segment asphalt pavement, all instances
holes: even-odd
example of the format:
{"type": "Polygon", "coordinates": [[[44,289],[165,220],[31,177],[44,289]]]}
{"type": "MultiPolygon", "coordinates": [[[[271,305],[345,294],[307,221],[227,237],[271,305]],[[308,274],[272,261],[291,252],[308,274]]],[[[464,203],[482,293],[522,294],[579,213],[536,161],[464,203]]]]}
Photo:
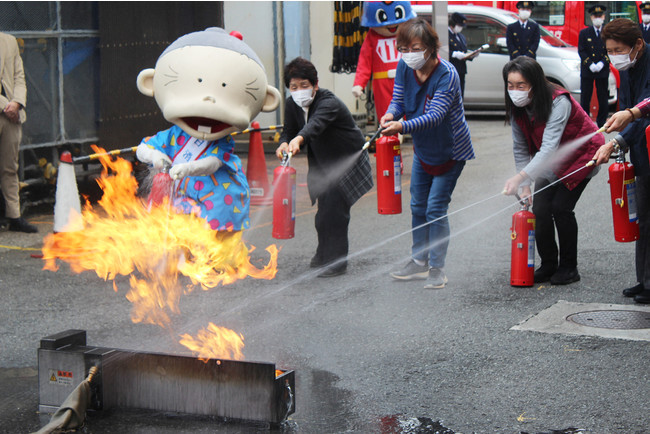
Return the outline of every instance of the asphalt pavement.
{"type": "MultiPolygon", "coordinates": [[[[547,433],[551,432],[638,433],[648,432],[650,331],[611,338],[584,331],[517,329],[523,324],[554,305],[575,303],[584,311],[595,303],[645,312],[649,310],[620,295],[623,288],[634,284],[634,245],[614,242],[606,170],[602,170],[587,187],[575,210],[579,225],[579,282],[564,286],[537,284],[531,287],[510,287],[510,220],[518,207],[513,198],[500,195],[505,180],[514,173],[510,129],[500,116],[478,116],[469,120],[477,158],[467,163],[453,196],[450,218],[452,235],[445,268],[450,283],[442,290],[423,290],[423,282],[394,282],[387,273],[407,263],[411,245],[408,191],[413,151],[410,143],[403,146],[404,164],[402,214],[378,215],[376,188],[367,193],[352,209],[348,274],[331,278],[318,278],[308,265],[316,247],[314,212],[306,191],[307,156],[299,154],[291,160],[298,173],[295,239],[276,240],[271,237],[271,207],[253,207],[246,241],[257,248],[251,255],[258,264],[268,260],[264,249],[273,243],[280,247],[277,277],[271,281],[248,278],[207,291],[195,290],[182,297],[178,313],[172,319],[175,334],[195,333],[210,322],[233,329],[245,337],[245,360],[271,362],[296,372],[296,411],[279,431],[307,433],[371,432],[392,433],[547,433]]],[[[45,271],[38,256],[45,235],[52,231],[52,212],[26,215],[39,229],[39,234],[0,233],[0,289],[3,299],[0,316],[0,433],[26,433],[38,430],[50,417],[38,413],[37,348],[42,337],[69,329],[86,330],[89,345],[153,352],[190,355],[171,333],[157,326],[132,323],[131,304],[125,297],[128,277],[117,276],[118,291],[91,271],[76,274],[63,262],[57,272],[45,271]]],[[[151,433],[268,432],[265,425],[133,409],[89,413],[83,433],[151,433]]],[[[269,177],[278,163],[271,154],[266,156],[269,177]]]]}

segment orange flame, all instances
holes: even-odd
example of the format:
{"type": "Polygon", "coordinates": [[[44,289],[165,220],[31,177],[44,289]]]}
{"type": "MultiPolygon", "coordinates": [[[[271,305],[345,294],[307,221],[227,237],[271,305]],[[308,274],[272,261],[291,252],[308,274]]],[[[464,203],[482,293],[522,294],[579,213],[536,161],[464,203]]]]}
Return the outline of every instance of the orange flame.
{"type": "Polygon", "coordinates": [[[243,359],[243,355],[242,350],[244,346],[243,336],[237,333],[232,330],[209,323],[208,327],[199,331],[196,338],[194,338],[188,334],[181,335],[180,343],[192,351],[201,360],[207,363],[211,359],[227,358],[228,359],[239,360],[243,359]]]}
{"type": "MultiPolygon", "coordinates": [[[[68,262],[75,273],[91,270],[104,280],[114,280],[117,275],[129,275],[130,290],[125,297],[133,303],[131,318],[134,323],[139,322],[169,327],[172,314],[179,314],[179,300],[182,295],[193,290],[189,284],[184,291],[179,281],[179,273],[190,278],[193,285],[200,285],[205,291],[220,284],[225,285],[248,276],[259,279],[273,279],[277,272],[277,247],[273,244],[266,249],[270,255],[269,263],[262,269],[255,268],[250,261],[249,250],[243,241],[241,232],[214,232],[205,220],[194,214],[182,214],[174,212],[167,201],[148,210],[143,200],[137,196],[137,182],[133,176],[131,163],[121,158],[112,161],[110,157],[100,157],[103,169],[98,183],[104,193],[96,209],[87,201],[80,217],[84,230],[50,234],[45,238],[43,249],[44,269],[54,271],[58,269],[56,258],[68,262]]],[[[104,152],[103,148],[93,147],[96,152],[104,152]]],[[[114,281],[113,288],[118,291],[114,281]]]]}

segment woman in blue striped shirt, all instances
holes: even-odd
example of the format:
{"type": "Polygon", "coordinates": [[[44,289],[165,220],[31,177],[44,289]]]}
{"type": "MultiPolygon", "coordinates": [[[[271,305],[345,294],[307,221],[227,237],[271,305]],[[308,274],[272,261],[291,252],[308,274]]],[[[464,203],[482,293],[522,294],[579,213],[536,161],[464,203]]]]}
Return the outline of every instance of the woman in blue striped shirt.
{"type": "Polygon", "coordinates": [[[413,241],[411,259],[402,270],[391,273],[391,277],[400,280],[428,279],[425,288],[443,288],[448,280],[443,270],[449,241],[450,230],[447,216],[448,208],[454,188],[467,160],[475,158],[469,131],[465,118],[459,76],[451,63],[438,57],[439,39],[436,32],[424,18],[415,18],[401,25],[397,35],[397,47],[402,56],[397,68],[392,101],[386,113],[380,120],[384,135],[412,134],[414,152],[410,191],[411,195],[412,229],[413,241]]]}

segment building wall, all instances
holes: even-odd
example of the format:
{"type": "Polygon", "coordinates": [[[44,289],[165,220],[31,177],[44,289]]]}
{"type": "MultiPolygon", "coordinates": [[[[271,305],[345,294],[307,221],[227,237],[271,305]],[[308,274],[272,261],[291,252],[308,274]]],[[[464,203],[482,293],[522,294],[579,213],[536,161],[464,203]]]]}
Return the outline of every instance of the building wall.
{"type": "MultiPolygon", "coordinates": [[[[279,64],[276,60],[278,55],[281,32],[276,31],[276,23],[278,3],[262,1],[255,2],[241,1],[224,1],[224,29],[229,32],[235,30],[242,34],[245,42],[253,49],[260,58],[266,70],[269,85],[276,87],[282,92],[282,85],[280,87],[278,69],[279,64]]],[[[262,127],[280,123],[280,116],[277,111],[269,113],[260,113],[256,119],[262,127]]]]}
{"type": "MultiPolygon", "coordinates": [[[[244,41],[254,49],[264,64],[270,84],[278,88],[283,95],[288,96],[284,84],[280,82],[280,70],[287,62],[300,55],[309,59],[315,64],[319,74],[319,85],[330,90],[343,100],[353,113],[365,111],[364,104],[353,97],[351,91],[355,74],[335,74],[328,71],[332,61],[334,3],[329,1],[301,2],[267,2],[225,1],[224,6],[224,26],[227,31],[236,30],[244,34],[244,41]]],[[[263,126],[281,122],[280,109],[275,113],[261,113],[256,120],[263,126]]]]}

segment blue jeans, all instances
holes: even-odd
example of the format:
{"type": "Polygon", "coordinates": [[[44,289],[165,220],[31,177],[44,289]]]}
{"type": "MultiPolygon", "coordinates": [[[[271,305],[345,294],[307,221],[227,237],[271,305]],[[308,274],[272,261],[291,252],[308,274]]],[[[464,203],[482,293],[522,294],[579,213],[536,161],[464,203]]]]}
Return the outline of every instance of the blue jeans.
{"type": "Polygon", "coordinates": [[[446,217],[452,193],[459,177],[465,165],[465,161],[458,161],[452,168],[442,175],[434,176],[427,173],[423,168],[418,157],[414,153],[410,191],[411,195],[412,231],[413,244],[412,249],[412,258],[426,262],[428,258],[429,266],[435,268],[444,268],[450,233],[448,218],[446,217]]]}

